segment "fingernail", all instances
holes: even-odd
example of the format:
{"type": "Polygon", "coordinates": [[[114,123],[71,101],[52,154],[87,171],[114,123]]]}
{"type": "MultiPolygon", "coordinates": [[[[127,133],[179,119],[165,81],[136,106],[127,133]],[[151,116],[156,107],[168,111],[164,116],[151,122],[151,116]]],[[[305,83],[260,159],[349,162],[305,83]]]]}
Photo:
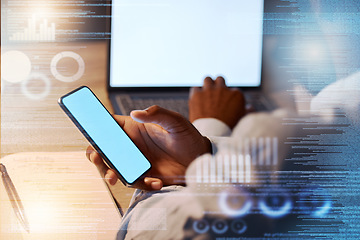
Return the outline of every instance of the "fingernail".
{"type": "Polygon", "coordinates": [[[131,110],[130,116],[133,116],[133,114],[138,114],[138,113],[142,114],[146,114],[148,112],[145,110],[133,110],[132,112],[131,110]]]}
{"type": "Polygon", "coordinates": [[[95,165],[96,163],[94,161],[95,155],[94,157],[95,152],[93,150],[92,152],[90,152],[89,156],[91,163],[92,161],[95,165]]]}
{"type": "Polygon", "coordinates": [[[151,185],[152,189],[156,190],[160,190],[161,188],[162,187],[160,182],[154,181],[156,182],[152,182],[151,185]]]}
{"type": "Polygon", "coordinates": [[[105,179],[108,183],[108,184],[113,185],[117,182],[115,181],[114,180],[114,179],[110,177],[110,175],[109,174],[105,174],[104,179],[105,177],[105,179]]]}
{"type": "Polygon", "coordinates": [[[143,112],[145,110],[133,110],[130,112],[130,116],[131,115],[138,112],[143,112]]]}

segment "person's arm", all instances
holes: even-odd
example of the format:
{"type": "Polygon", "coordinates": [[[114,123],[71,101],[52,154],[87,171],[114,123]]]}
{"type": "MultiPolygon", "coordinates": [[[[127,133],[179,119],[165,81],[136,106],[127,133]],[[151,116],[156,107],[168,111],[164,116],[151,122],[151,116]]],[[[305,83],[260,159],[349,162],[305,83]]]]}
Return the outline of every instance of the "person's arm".
{"type": "Polygon", "coordinates": [[[209,137],[212,145],[212,153],[216,154],[219,142],[221,142],[223,137],[229,137],[232,130],[240,119],[246,114],[245,105],[245,99],[242,93],[237,89],[231,89],[226,86],[224,78],[218,77],[214,82],[210,77],[206,77],[202,88],[196,87],[191,89],[189,99],[189,119],[202,135],[209,137]]]}
{"type": "Polygon", "coordinates": [[[242,93],[237,89],[231,89],[226,86],[224,78],[218,77],[214,82],[210,77],[204,78],[204,84],[202,88],[198,87],[191,89],[189,99],[189,119],[202,134],[208,136],[229,136],[232,128],[234,128],[237,123],[246,113],[245,106],[245,99],[242,93]]]}

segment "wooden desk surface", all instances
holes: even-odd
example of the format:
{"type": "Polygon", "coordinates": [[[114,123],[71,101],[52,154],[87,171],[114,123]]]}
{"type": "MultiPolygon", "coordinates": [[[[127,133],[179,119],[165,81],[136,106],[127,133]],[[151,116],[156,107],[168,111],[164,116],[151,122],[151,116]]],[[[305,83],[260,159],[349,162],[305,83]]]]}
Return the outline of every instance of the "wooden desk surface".
{"type": "MultiPolygon", "coordinates": [[[[106,44],[103,40],[98,42],[71,43],[44,43],[2,46],[2,54],[11,51],[19,51],[23,53],[29,58],[31,65],[31,71],[27,80],[20,82],[10,82],[2,79],[1,88],[1,157],[14,153],[25,152],[61,152],[80,151],[84,152],[88,145],[86,140],[60,108],[57,103],[57,99],[64,94],[79,86],[86,85],[90,87],[110,111],[112,110],[106,91],[106,71],[107,61],[106,44]],[[60,53],[56,66],[57,73],[69,79],[77,74],[79,68],[84,67],[84,73],[79,79],[73,78],[71,82],[65,82],[51,71],[54,66],[55,56],[60,53]],[[82,58],[85,66],[81,66],[78,55],[82,58]],[[70,55],[63,52],[71,52],[70,55]]],[[[133,190],[124,187],[119,182],[112,190],[117,200],[123,207],[127,207],[133,190]]],[[[21,65],[18,70],[21,71],[21,65]]]]}

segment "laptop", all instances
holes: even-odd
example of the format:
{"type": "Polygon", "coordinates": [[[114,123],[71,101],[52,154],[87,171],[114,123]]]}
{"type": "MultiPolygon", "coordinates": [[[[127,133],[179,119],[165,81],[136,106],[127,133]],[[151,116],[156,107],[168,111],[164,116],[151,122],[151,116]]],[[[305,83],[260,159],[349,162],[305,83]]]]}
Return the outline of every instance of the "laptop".
{"type": "Polygon", "coordinates": [[[165,108],[179,112],[185,116],[189,116],[187,106],[189,88],[195,86],[201,86],[205,77],[210,75],[214,80],[218,76],[224,76],[228,87],[240,87],[246,94],[247,101],[260,100],[263,39],[263,22],[264,4],[263,0],[230,0],[225,2],[221,0],[128,0],[113,1],[110,9],[111,13],[109,28],[112,36],[109,40],[108,85],[109,96],[116,114],[128,115],[133,109],[143,109],[155,104],[165,108]]]}

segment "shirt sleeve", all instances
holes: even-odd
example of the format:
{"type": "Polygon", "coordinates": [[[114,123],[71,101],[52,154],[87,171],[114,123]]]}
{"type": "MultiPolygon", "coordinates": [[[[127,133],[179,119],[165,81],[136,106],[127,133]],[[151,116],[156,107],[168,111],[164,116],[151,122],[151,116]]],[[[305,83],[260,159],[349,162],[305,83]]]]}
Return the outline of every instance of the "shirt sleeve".
{"type": "Polygon", "coordinates": [[[185,239],[187,232],[185,228],[189,219],[196,218],[203,218],[204,212],[193,194],[188,191],[186,187],[172,185],[172,186],[163,187],[160,191],[147,192],[147,191],[136,190],[134,194],[132,202],[123,219],[116,239],[185,239]]]}
{"type": "Polygon", "coordinates": [[[200,119],[196,119],[193,123],[193,124],[202,135],[210,137],[219,136],[230,136],[231,132],[231,129],[223,122],[217,119],[213,118],[202,118],[200,119]]]}

